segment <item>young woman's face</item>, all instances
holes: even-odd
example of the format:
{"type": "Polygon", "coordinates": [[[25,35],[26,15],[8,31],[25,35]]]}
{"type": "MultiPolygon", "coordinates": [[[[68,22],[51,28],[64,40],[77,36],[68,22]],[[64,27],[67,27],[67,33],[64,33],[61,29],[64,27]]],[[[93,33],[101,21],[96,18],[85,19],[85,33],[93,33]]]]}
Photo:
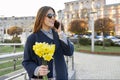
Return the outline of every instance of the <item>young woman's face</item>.
{"type": "Polygon", "coordinates": [[[53,28],[54,26],[55,18],[55,14],[51,8],[50,11],[49,9],[44,19],[44,26],[48,27],[49,28],[53,28]]]}

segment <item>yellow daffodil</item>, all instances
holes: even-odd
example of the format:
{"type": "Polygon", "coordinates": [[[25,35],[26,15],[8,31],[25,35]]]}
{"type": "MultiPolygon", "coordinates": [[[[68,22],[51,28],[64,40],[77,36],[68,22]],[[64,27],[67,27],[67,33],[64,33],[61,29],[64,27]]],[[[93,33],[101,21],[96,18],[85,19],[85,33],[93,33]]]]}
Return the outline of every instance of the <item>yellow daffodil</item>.
{"type": "Polygon", "coordinates": [[[39,42],[41,43],[36,42],[34,46],[33,44],[33,49],[36,55],[37,55],[41,58],[42,58],[46,61],[50,61],[50,60],[54,58],[52,57],[54,54],[55,49],[55,45],[54,44],[50,44],[43,42],[44,43],[39,42]]]}
{"type": "MultiPolygon", "coordinates": [[[[55,51],[55,45],[54,44],[50,44],[43,42],[44,43],[39,42],[41,43],[36,42],[34,46],[33,44],[33,50],[37,56],[38,56],[43,59],[42,64],[47,65],[47,60],[49,62],[52,58],[53,60],[53,56],[55,51]]],[[[48,80],[48,78],[46,74],[44,77],[43,75],[43,80],[48,80]]]]}

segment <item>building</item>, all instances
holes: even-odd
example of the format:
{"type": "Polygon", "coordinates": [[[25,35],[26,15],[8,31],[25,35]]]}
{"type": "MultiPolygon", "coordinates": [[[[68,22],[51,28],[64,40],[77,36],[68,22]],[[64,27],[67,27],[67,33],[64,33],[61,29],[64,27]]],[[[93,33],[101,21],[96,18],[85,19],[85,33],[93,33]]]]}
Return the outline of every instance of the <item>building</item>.
{"type": "Polygon", "coordinates": [[[31,16],[25,17],[17,17],[14,16],[10,17],[0,17],[0,27],[4,28],[5,29],[6,29],[12,26],[16,26],[20,27],[24,29],[24,28],[28,28],[30,26],[34,23],[35,17],[31,16]]]}
{"type": "Polygon", "coordinates": [[[0,16],[0,41],[3,41],[4,43],[4,39],[6,39],[10,37],[7,33],[6,33],[3,31],[7,31],[7,29],[13,26],[17,26],[23,28],[23,29],[26,34],[25,39],[28,35],[28,31],[31,31],[32,30],[35,19],[36,18],[32,16],[24,17],[16,17],[14,16],[10,17],[6,17],[2,16],[1,18],[0,16]]]}
{"type": "Polygon", "coordinates": [[[120,35],[120,3],[117,4],[107,5],[104,7],[104,16],[107,17],[111,18],[115,23],[115,33],[116,35],[120,35]]]}
{"type": "MultiPolygon", "coordinates": [[[[61,11],[58,12],[59,15],[64,13],[63,17],[64,15],[63,19],[66,30],[67,32],[67,27],[70,22],[75,19],[83,19],[87,21],[89,25],[89,30],[91,30],[91,14],[90,16],[91,11],[96,11],[96,14],[94,14],[94,20],[98,19],[99,18],[108,17],[112,19],[115,23],[115,33],[116,35],[120,35],[120,3],[118,4],[106,5],[106,1],[104,0],[75,0],[77,1],[66,2],[65,5],[65,9],[61,11]]],[[[58,18],[59,20],[59,17],[58,18]]]]}

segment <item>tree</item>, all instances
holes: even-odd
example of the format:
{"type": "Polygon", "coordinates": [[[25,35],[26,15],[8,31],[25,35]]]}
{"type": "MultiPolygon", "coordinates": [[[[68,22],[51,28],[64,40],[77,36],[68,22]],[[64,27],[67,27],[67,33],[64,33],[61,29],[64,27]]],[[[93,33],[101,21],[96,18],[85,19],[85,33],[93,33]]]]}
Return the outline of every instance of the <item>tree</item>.
{"type": "Polygon", "coordinates": [[[98,32],[103,32],[105,35],[105,33],[109,33],[110,31],[114,31],[114,27],[115,25],[112,19],[108,18],[99,18],[101,19],[97,19],[95,22],[95,26],[94,24],[95,28],[95,31],[98,32]]]}
{"type": "Polygon", "coordinates": [[[88,25],[86,21],[78,19],[76,20],[71,21],[68,27],[68,31],[69,31],[76,34],[82,34],[86,33],[88,29],[88,25]]]}
{"type": "Polygon", "coordinates": [[[100,18],[96,20],[94,25],[95,27],[95,31],[98,32],[102,32],[103,34],[103,49],[104,47],[104,37],[106,33],[110,33],[110,31],[114,31],[115,24],[114,24],[113,20],[107,17],[103,18],[100,18]]]}
{"type": "Polygon", "coordinates": [[[14,27],[9,27],[11,28],[7,29],[7,32],[8,34],[13,36],[13,37],[17,36],[16,37],[22,33],[23,31],[23,29],[19,27],[15,26],[12,26],[14,27]]]}
{"type": "Polygon", "coordinates": [[[21,43],[20,37],[17,36],[20,35],[23,31],[23,29],[19,27],[15,26],[12,26],[14,27],[9,27],[11,28],[7,29],[7,33],[12,36],[13,36],[12,40],[10,41],[13,43],[21,43]]]}

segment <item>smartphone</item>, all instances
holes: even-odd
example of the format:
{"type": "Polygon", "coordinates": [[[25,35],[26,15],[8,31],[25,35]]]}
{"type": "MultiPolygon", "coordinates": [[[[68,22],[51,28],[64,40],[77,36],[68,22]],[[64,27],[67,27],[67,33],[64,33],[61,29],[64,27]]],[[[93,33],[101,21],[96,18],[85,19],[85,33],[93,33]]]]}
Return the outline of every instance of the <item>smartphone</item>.
{"type": "Polygon", "coordinates": [[[57,20],[55,20],[54,25],[55,28],[58,29],[60,24],[57,20]]]}

